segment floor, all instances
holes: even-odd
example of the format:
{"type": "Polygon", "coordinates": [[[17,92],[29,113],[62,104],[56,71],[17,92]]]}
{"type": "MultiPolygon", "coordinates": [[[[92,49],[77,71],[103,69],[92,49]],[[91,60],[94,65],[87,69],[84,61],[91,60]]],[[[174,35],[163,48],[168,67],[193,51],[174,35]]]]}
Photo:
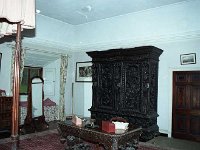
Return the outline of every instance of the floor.
{"type": "Polygon", "coordinates": [[[163,148],[167,148],[173,150],[173,149],[176,150],[176,149],[181,150],[200,150],[200,142],[195,142],[186,140],[171,138],[166,137],[162,136],[159,136],[147,142],[160,147],[163,148]]]}
{"type": "MultiPolygon", "coordinates": [[[[161,148],[166,148],[172,150],[200,150],[200,142],[194,142],[186,140],[170,138],[162,136],[158,136],[153,139],[147,142],[148,143],[149,143],[153,145],[157,146],[161,148]]],[[[49,123],[49,128],[52,129],[57,129],[57,121],[53,121],[49,123]]]]}
{"type": "MultiPolygon", "coordinates": [[[[5,130],[1,131],[0,129],[0,139],[8,138],[12,135],[11,134],[9,130],[5,130]]],[[[56,129],[57,129],[57,122],[59,121],[50,121],[52,122],[48,122],[49,126],[49,130],[56,129]]]]}
{"type": "MultiPolygon", "coordinates": [[[[200,142],[195,142],[186,140],[170,138],[162,136],[158,136],[153,139],[145,143],[148,144],[154,145],[156,146],[162,148],[160,149],[175,150],[200,150],[200,142]]],[[[49,128],[50,130],[54,131],[58,131],[56,130],[52,130],[53,129],[57,129],[57,121],[51,121],[53,122],[49,122],[49,128]]],[[[145,144],[144,141],[143,144],[145,144]]]]}

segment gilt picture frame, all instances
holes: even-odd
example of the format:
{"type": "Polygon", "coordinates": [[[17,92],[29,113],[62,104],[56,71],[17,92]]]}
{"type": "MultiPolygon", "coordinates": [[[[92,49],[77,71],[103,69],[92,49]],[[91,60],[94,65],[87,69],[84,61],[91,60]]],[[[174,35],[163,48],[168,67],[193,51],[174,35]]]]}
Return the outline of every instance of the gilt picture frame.
{"type": "Polygon", "coordinates": [[[77,62],[76,65],[76,82],[92,82],[92,62],[90,61],[86,62],[77,62]]]}
{"type": "Polygon", "coordinates": [[[182,54],[180,55],[180,59],[181,65],[194,64],[196,64],[196,53],[190,53],[186,54],[182,54]]]}

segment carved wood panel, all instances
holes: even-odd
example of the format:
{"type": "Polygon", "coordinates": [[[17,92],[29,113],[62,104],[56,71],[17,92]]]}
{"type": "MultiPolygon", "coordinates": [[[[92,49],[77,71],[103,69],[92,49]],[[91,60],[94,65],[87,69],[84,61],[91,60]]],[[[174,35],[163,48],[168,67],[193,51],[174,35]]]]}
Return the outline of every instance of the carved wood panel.
{"type": "Polygon", "coordinates": [[[124,76],[122,77],[124,89],[123,87],[123,97],[121,100],[121,110],[124,111],[128,111],[133,113],[136,112],[141,112],[141,89],[142,91],[141,83],[142,78],[140,68],[141,65],[136,63],[129,62],[125,62],[124,65],[124,70],[123,74],[124,76]]]}
{"type": "Polygon", "coordinates": [[[98,70],[99,78],[98,89],[99,91],[98,96],[97,94],[99,104],[99,108],[106,109],[115,109],[115,93],[113,85],[114,79],[113,75],[114,73],[114,67],[112,63],[103,63],[99,65],[99,72],[98,70]]]}

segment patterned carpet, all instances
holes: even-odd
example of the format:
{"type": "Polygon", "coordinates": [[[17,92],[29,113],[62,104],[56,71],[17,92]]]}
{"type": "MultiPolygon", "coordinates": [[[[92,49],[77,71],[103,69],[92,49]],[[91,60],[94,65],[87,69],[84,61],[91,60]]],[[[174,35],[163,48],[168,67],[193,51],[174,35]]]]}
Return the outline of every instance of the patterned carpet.
{"type": "Polygon", "coordinates": [[[43,132],[30,134],[28,135],[24,135],[20,136],[20,140],[17,143],[12,141],[10,138],[5,139],[1,139],[0,142],[0,150],[12,150],[17,144],[17,150],[54,150],[59,149],[57,150],[62,150],[66,149],[63,147],[66,145],[61,144],[60,141],[59,134],[58,136],[57,130],[48,130],[50,131],[45,131],[43,132]]]}
{"type": "MultiPolygon", "coordinates": [[[[0,150],[64,150],[68,147],[66,143],[62,144],[60,141],[60,138],[57,132],[57,130],[49,130],[43,132],[30,134],[28,135],[24,135],[20,136],[20,139],[17,143],[12,141],[10,138],[0,140],[0,150]],[[13,148],[16,146],[17,144],[17,148],[13,148]]],[[[139,143],[138,148],[138,150],[161,150],[161,148],[151,145],[144,143],[139,143]]],[[[95,150],[97,149],[94,144],[84,142],[86,143],[83,143],[90,146],[86,148],[85,149],[82,145],[82,150],[95,150]]],[[[74,150],[79,150],[80,148],[75,147],[74,150]]],[[[129,148],[129,149],[127,148],[127,150],[133,150],[129,148]]],[[[100,149],[102,149],[101,147],[100,149]]]]}

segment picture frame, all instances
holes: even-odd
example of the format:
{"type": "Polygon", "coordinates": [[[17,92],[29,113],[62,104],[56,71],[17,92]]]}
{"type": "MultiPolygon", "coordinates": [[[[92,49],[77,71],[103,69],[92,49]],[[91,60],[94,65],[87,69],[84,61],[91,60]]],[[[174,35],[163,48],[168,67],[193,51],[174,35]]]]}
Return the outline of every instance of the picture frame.
{"type": "Polygon", "coordinates": [[[92,62],[90,61],[86,62],[77,62],[76,65],[76,82],[92,82],[92,62]]]}
{"type": "Polygon", "coordinates": [[[0,96],[1,96],[5,97],[6,95],[6,91],[5,90],[1,90],[0,88],[0,96]]]}
{"type": "Polygon", "coordinates": [[[180,55],[180,59],[181,65],[194,64],[196,64],[196,53],[190,53],[186,54],[182,54],[180,55]]]}

